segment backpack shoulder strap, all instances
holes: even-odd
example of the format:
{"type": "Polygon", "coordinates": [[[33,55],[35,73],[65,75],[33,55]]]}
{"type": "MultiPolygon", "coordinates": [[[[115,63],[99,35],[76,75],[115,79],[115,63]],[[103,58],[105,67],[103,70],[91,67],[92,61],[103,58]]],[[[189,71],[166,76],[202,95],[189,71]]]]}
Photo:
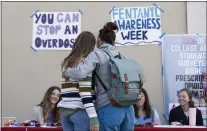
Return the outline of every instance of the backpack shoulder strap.
{"type": "Polygon", "coordinates": [[[108,91],[107,87],[106,86],[103,82],[95,71],[94,70],[94,74],[97,78],[106,92],[108,91]]]}
{"type": "Polygon", "coordinates": [[[117,58],[121,59],[121,55],[118,51],[118,55],[114,56],[108,51],[103,49],[102,49],[110,58],[114,57],[112,58],[117,58]]]}
{"type": "MultiPolygon", "coordinates": [[[[92,74],[92,89],[95,90],[95,77],[97,77],[98,81],[99,81],[106,92],[108,91],[107,88],[103,82],[98,75],[95,70],[94,70],[92,74]]],[[[97,65],[96,66],[97,68],[97,65]]]]}
{"type": "Polygon", "coordinates": [[[96,91],[95,90],[95,68],[94,71],[92,73],[92,90],[96,91]]]}
{"type": "Polygon", "coordinates": [[[110,53],[106,50],[102,49],[102,51],[106,53],[109,57],[110,58],[114,57],[113,56],[109,54],[112,54],[110,53]]]}

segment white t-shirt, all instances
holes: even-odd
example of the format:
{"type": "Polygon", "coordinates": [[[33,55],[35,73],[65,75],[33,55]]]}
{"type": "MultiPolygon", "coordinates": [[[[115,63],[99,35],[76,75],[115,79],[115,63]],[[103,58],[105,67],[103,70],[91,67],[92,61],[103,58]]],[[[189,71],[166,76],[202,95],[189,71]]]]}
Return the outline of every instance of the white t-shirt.
{"type": "Polygon", "coordinates": [[[187,118],[189,116],[189,112],[184,112],[184,113],[186,116],[187,118]]]}

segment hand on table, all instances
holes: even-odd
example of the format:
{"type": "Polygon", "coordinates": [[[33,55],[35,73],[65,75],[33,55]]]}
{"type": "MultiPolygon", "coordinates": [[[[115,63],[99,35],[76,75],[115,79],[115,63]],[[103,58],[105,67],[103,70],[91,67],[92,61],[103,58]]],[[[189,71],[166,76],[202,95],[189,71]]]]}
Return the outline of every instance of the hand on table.
{"type": "Polygon", "coordinates": [[[98,124],[96,125],[91,125],[90,127],[90,131],[99,131],[99,125],[98,124]]]}
{"type": "Polygon", "coordinates": [[[183,125],[179,122],[172,122],[171,125],[183,125]]]}
{"type": "Polygon", "coordinates": [[[153,122],[152,125],[152,126],[159,125],[153,122]]]}

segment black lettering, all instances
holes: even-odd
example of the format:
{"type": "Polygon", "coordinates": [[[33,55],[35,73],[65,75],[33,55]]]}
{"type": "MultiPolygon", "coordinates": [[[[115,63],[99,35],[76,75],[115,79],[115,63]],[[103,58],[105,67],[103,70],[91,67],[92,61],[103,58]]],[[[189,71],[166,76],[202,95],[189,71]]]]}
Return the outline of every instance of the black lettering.
{"type": "Polygon", "coordinates": [[[53,42],[53,47],[57,47],[57,39],[53,39],[52,44],[53,42]]]}
{"type": "Polygon", "coordinates": [[[42,47],[41,46],[41,38],[39,37],[38,36],[35,40],[35,44],[36,48],[42,47]]]}

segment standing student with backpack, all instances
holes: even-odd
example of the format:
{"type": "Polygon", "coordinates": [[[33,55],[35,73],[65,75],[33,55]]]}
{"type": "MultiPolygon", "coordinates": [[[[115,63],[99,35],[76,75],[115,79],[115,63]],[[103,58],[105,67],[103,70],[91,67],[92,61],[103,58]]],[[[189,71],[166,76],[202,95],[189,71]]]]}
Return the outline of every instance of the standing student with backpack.
{"type": "Polygon", "coordinates": [[[64,73],[63,71],[63,76],[70,78],[80,79],[84,78],[89,74],[93,72],[93,82],[96,87],[96,105],[97,113],[100,125],[100,131],[134,131],[134,113],[133,104],[137,103],[140,88],[142,84],[142,79],[144,79],[141,68],[135,61],[126,59],[122,56],[116,51],[114,46],[116,37],[115,30],[119,30],[118,29],[117,25],[109,21],[103,28],[99,30],[99,34],[97,44],[98,49],[96,49],[92,52],[75,68],[68,68],[64,73]]]}

